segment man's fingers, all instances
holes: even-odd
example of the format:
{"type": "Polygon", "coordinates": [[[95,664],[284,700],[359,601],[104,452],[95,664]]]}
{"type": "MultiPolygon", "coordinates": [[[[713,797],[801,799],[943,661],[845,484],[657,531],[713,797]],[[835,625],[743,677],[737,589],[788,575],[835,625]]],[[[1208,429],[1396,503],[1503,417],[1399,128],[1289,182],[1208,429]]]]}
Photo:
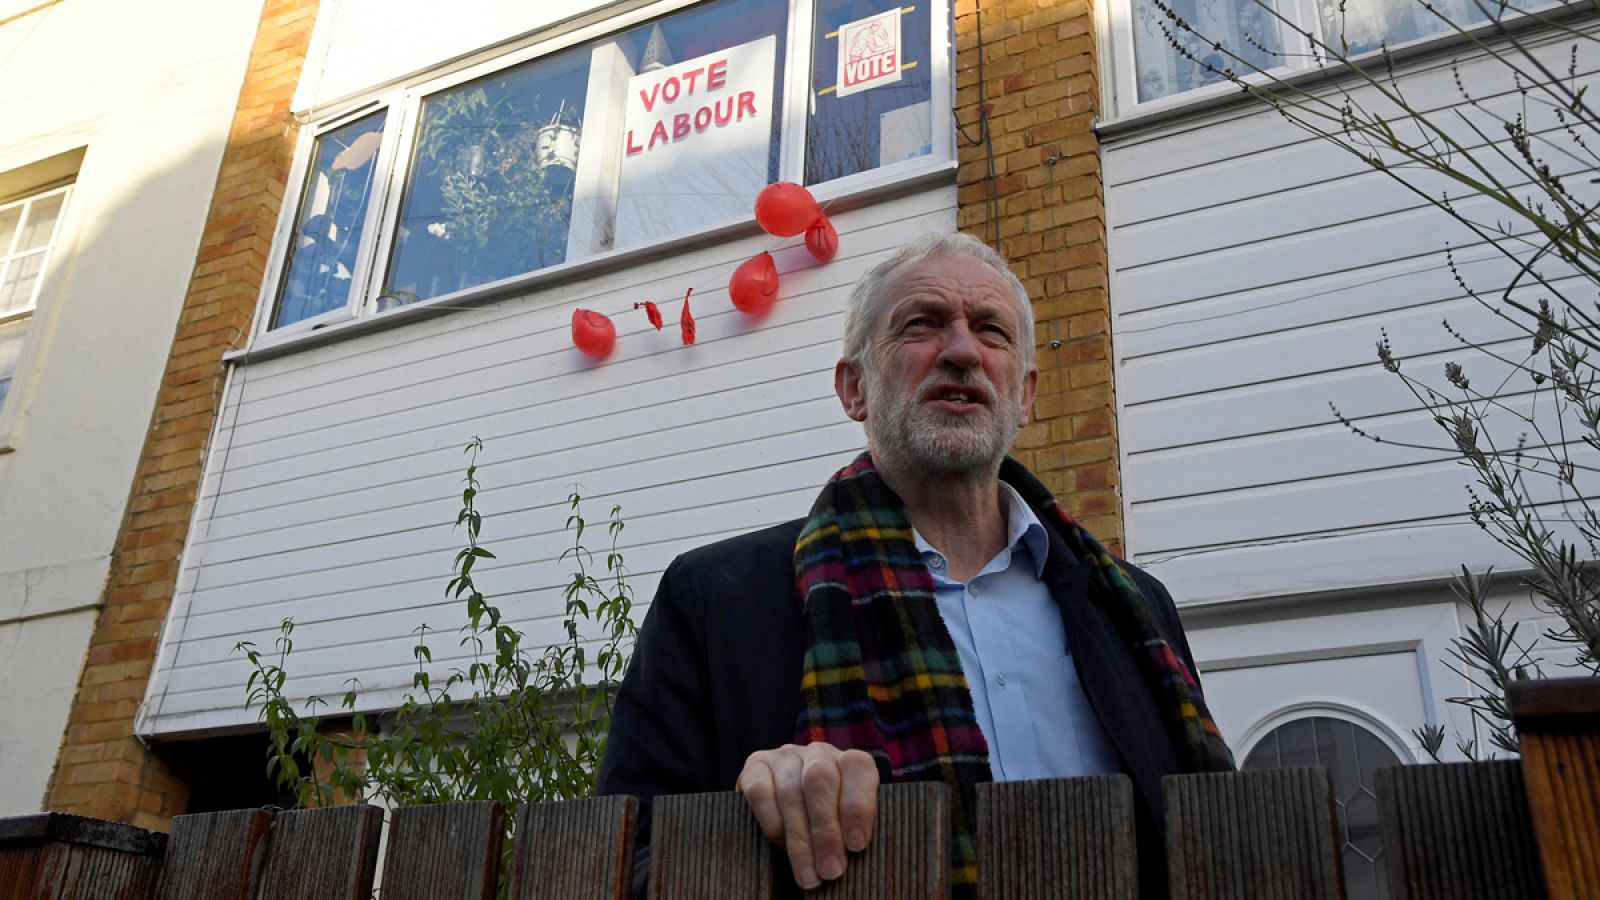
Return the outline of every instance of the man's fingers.
{"type": "Polygon", "coordinates": [[[846,864],[844,840],[840,819],[840,794],[842,779],[839,764],[840,755],[837,749],[828,744],[811,744],[806,749],[802,776],[812,849],[818,878],[832,880],[842,875],[846,864]]]}
{"type": "Polygon", "coordinates": [[[784,840],[784,824],[778,807],[774,777],[771,769],[763,758],[764,753],[756,753],[749,758],[736,784],[737,789],[745,798],[765,836],[775,844],[784,840]]]}
{"type": "Polygon", "coordinates": [[[839,796],[839,815],[846,848],[853,852],[863,850],[871,840],[875,824],[879,778],[876,763],[870,755],[861,750],[847,750],[839,758],[841,785],[839,796]]]}
{"type": "Polygon", "coordinates": [[[844,751],[820,741],[803,747],[792,745],[751,754],[736,783],[769,840],[784,844],[797,884],[810,890],[845,873],[848,851],[864,850],[874,831],[879,778],[876,765],[871,756],[859,750],[844,751]]]}
{"type": "Polygon", "coordinates": [[[768,759],[774,778],[778,810],[782,819],[783,842],[797,882],[802,888],[811,889],[820,885],[812,849],[810,829],[803,783],[803,763],[800,753],[779,753],[768,759]]]}

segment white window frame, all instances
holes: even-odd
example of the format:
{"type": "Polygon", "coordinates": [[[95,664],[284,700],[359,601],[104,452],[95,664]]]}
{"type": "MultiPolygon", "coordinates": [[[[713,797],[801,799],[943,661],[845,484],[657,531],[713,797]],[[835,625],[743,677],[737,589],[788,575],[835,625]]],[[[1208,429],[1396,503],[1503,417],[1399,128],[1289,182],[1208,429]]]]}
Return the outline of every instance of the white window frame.
{"type": "MultiPolygon", "coordinates": [[[[294,245],[294,232],[306,191],[314,151],[321,136],[374,113],[386,113],[383,135],[374,163],[373,190],[382,196],[382,183],[390,173],[388,163],[393,157],[399,137],[396,119],[396,98],[391,96],[375,102],[371,102],[302,128],[287,185],[295,193],[286,192],[269,255],[270,277],[263,280],[263,309],[258,317],[263,331],[290,338],[356,317],[367,291],[367,281],[373,270],[372,259],[373,244],[370,238],[364,239],[358,249],[349,296],[344,306],[273,329],[270,322],[276,315],[288,262],[294,245]]],[[[369,201],[362,234],[369,234],[380,225],[379,203],[369,201]]]]}
{"type": "MultiPolygon", "coordinates": [[[[20,412],[27,373],[33,363],[37,322],[34,321],[68,217],[73,209],[71,201],[75,183],[69,180],[14,196],[0,203],[0,211],[18,207],[27,207],[44,198],[59,195],[63,197],[62,206],[44,246],[39,274],[28,301],[19,308],[0,312],[0,325],[27,322],[17,363],[4,399],[0,404],[0,455],[15,450],[13,435],[20,412]]],[[[0,249],[0,260],[10,261],[22,231],[20,226],[12,238],[10,246],[0,249]]]]}
{"type": "MultiPolygon", "coordinates": [[[[1102,99],[1110,115],[1096,127],[1104,131],[1141,120],[1164,117],[1175,111],[1193,107],[1209,107],[1218,101],[1227,102],[1240,94],[1240,90],[1227,80],[1148,101],[1138,101],[1138,71],[1134,40],[1133,0],[1111,0],[1097,16],[1103,58],[1110,59],[1111,77],[1105,78],[1102,99]]],[[[1263,75],[1246,76],[1247,81],[1265,83],[1276,78],[1296,83],[1339,74],[1341,66],[1331,63],[1321,69],[1309,63],[1305,65],[1286,65],[1273,68],[1263,75]]],[[[1389,46],[1390,54],[1397,58],[1438,47],[1462,43],[1463,36],[1448,29],[1389,46]]],[[[1279,11],[1298,26],[1321,33],[1321,23],[1316,0],[1282,0],[1279,11]]],[[[1279,27],[1285,53],[1296,59],[1309,59],[1310,47],[1302,36],[1279,27]]],[[[1464,28],[1468,34],[1481,35],[1494,28],[1491,22],[1478,22],[1464,28]]],[[[1529,12],[1558,10],[1565,0],[1531,5],[1529,12]]],[[[1383,51],[1375,50],[1350,57],[1356,61],[1378,59],[1383,51]]]]}
{"type": "MultiPolygon", "coordinates": [[[[301,128],[260,293],[250,351],[300,341],[315,331],[339,330],[384,313],[380,295],[397,237],[395,231],[409,178],[412,152],[424,99],[457,85],[668,16],[708,0],[663,0],[643,5],[554,34],[547,33],[509,51],[487,51],[447,68],[420,73],[395,86],[307,122],[301,128]],[[373,186],[349,302],[341,308],[276,328],[272,326],[317,139],[331,130],[381,110],[387,112],[382,141],[376,157],[373,186]]],[[[931,155],[870,169],[810,187],[820,201],[867,193],[939,171],[953,171],[957,163],[953,118],[954,90],[950,12],[952,0],[924,0],[930,13],[931,155]]],[[[803,184],[806,146],[812,106],[812,37],[815,8],[813,0],[789,0],[779,137],[778,179],[803,184]]],[[[753,213],[740,219],[710,224],[702,229],[563,262],[507,280],[530,288],[545,280],[570,276],[574,268],[616,268],[635,258],[660,252],[663,246],[701,240],[753,220],[753,213]]],[[[505,289],[506,282],[490,282],[405,305],[404,309],[423,309],[443,304],[458,304],[505,289]]]]}

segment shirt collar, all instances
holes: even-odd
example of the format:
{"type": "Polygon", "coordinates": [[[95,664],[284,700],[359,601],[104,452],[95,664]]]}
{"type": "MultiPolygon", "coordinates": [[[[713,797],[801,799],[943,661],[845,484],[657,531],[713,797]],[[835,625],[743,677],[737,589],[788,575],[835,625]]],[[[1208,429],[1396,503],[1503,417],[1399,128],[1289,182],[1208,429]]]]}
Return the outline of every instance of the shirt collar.
{"type": "MultiPolygon", "coordinates": [[[[1020,544],[1028,550],[1036,577],[1042,578],[1049,547],[1048,537],[1042,524],[1032,509],[1014,488],[1004,481],[1000,481],[1001,497],[1006,509],[1007,519],[1007,549],[1014,552],[1020,544]]],[[[929,554],[940,555],[914,527],[913,536],[916,549],[926,558],[929,554]]]]}

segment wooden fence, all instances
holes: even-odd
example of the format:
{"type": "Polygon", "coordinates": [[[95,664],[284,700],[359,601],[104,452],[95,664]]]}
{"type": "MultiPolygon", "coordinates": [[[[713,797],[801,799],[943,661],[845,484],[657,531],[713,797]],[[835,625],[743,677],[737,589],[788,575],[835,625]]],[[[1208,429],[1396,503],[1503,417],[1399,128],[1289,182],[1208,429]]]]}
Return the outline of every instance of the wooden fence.
{"type": "MultiPolygon", "coordinates": [[[[1585,680],[1563,694],[1534,686],[1514,698],[1524,741],[1523,761],[1396,767],[1379,772],[1378,795],[1391,896],[1399,900],[1600,900],[1600,680],[1585,680]]],[[[0,898],[322,900],[371,898],[385,814],[374,806],[279,812],[252,810],[180,816],[167,836],[119,824],[52,813],[0,820],[0,898]]],[[[518,812],[510,854],[502,853],[506,810],[490,802],[399,809],[391,812],[380,881],[383,900],[492,898],[504,863],[512,900],[628,897],[638,803],[631,797],[527,805],[518,812]]],[[[1164,780],[1168,867],[1174,900],[1343,899],[1339,832],[1328,774],[1319,768],[1172,777],[1164,780]]],[[[981,897],[1137,900],[1132,782],[1117,776],[981,785],[978,797],[981,897]]],[[[786,872],[737,793],[658,797],[649,867],[651,898],[779,898],[795,893],[786,872]]],[[[808,896],[905,900],[948,897],[949,795],[944,785],[910,784],[882,788],[874,843],[853,859],[845,876],[808,896]]]]}

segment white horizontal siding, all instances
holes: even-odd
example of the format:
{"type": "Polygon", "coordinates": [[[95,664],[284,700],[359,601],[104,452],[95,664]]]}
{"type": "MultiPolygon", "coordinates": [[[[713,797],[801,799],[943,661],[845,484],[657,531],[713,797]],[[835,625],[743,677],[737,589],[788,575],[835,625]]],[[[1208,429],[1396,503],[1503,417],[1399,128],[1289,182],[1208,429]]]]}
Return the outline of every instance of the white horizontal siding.
{"type": "MultiPolygon", "coordinates": [[[[1462,562],[1508,564],[1510,558],[1464,519],[1471,474],[1445,449],[1448,439],[1396,377],[1378,366],[1374,345],[1385,331],[1407,371],[1442,385],[1444,362],[1461,362],[1480,387],[1511,377],[1508,367],[1460,344],[1441,322],[1513,359],[1527,353],[1527,340],[1461,290],[1446,267],[1448,246],[1467,283],[1491,298],[1515,275],[1516,266],[1462,226],[1384,174],[1258,107],[1202,115],[1107,142],[1105,164],[1117,392],[1129,550],[1189,603],[1444,578],[1462,562]],[[1387,442],[1363,440],[1338,423],[1329,405],[1387,442]]],[[[1459,61],[1460,80],[1480,99],[1481,109],[1463,103],[1449,59],[1416,64],[1398,74],[1407,99],[1475,147],[1483,145],[1465,123],[1494,136],[1523,103],[1502,67],[1482,58],[1459,61]]],[[[1463,212],[1485,222],[1497,219],[1495,208],[1439,178],[1417,179],[1428,193],[1449,192],[1463,212]]],[[[1581,166],[1555,149],[1566,139],[1535,116],[1555,171],[1582,174],[1581,166]]],[[[1555,40],[1541,51],[1556,71],[1566,71],[1569,40],[1555,40]]],[[[1576,63],[1580,81],[1593,81],[1600,62],[1587,48],[1576,63]]],[[[1511,380],[1515,409],[1530,409],[1524,378],[1511,380]]],[[[1568,180],[1575,192],[1596,193],[1587,177],[1568,180]]],[[[1529,304],[1549,292],[1523,289],[1518,296],[1529,304]]],[[[1510,425],[1497,436],[1515,440],[1510,425]]]]}
{"type": "MultiPolygon", "coordinates": [[[[820,267],[792,240],[776,251],[783,297],[768,318],[753,322],[730,307],[725,282],[738,263],[777,242],[763,236],[728,243],[391,330],[239,367],[233,374],[147,707],[145,731],[171,733],[238,726],[254,719],[242,706],[246,665],[233,648],[242,639],[269,646],[283,617],[297,621],[291,688],[296,696],[340,694],[347,678],[359,677],[373,706],[391,703],[410,683],[416,626],[444,629],[432,642],[439,672],[463,661],[453,629],[462,621],[459,605],[442,594],[464,535],[454,527],[466,458],[460,448],[476,434],[487,444],[479,465],[485,544],[499,557],[476,568],[482,585],[536,645],[561,638],[562,589],[572,569],[558,559],[572,542],[565,528],[568,492],[579,485],[591,527],[616,503],[624,509],[623,546],[641,614],[661,572],[675,555],[701,543],[802,516],[826,477],[865,443],[859,426],[845,418],[831,389],[846,293],[862,272],[914,233],[955,230],[954,189],[939,187],[838,215],[841,255],[820,267]],[[569,321],[575,306],[611,314],[620,331],[616,352],[603,365],[590,364],[570,346],[569,321]],[[698,344],[681,346],[676,324],[684,292],[692,286],[698,344]],[[656,333],[632,303],[648,299],[660,304],[669,327],[656,333]]],[[[602,527],[585,536],[592,548],[604,543],[602,527]]]]}

